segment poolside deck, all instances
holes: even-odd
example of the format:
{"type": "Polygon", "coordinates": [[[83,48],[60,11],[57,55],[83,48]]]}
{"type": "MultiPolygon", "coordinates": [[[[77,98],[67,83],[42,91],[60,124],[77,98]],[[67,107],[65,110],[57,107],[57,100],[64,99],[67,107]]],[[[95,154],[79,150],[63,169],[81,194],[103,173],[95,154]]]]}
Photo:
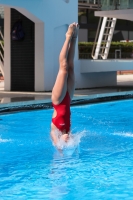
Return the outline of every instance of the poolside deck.
{"type": "MultiPolygon", "coordinates": [[[[89,102],[93,102],[113,100],[128,98],[132,98],[133,96],[133,74],[128,74],[130,75],[117,75],[117,86],[115,87],[106,87],[89,89],[75,90],[75,92],[72,104],[82,103],[89,102]]],[[[16,108],[21,109],[18,107],[22,107],[22,105],[25,109],[40,108],[45,108],[50,106],[51,104],[51,92],[16,92],[4,91],[4,85],[3,81],[0,81],[0,113],[4,111],[5,110],[10,111],[9,107],[13,107],[16,111],[16,108]],[[32,107],[29,106],[33,105],[32,106],[32,107]]]]}

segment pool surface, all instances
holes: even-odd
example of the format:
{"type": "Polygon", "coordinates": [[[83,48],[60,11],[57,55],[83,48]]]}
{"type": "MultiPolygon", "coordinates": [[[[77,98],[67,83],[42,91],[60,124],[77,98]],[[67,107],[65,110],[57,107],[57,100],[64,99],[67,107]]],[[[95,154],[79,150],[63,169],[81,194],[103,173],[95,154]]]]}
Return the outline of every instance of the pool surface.
{"type": "Polygon", "coordinates": [[[52,109],[28,112],[24,112],[2,115],[0,115],[0,200],[37,200],[41,199],[45,200],[98,200],[102,199],[109,200],[118,200],[116,199],[128,200],[133,199],[133,100],[126,100],[120,101],[88,105],[71,107],[72,121],[72,132],[75,138],[79,139],[76,149],[70,153],[68,148],[65,153],[61,154],[53,147],[49,134],[51,121],[52,109]]]}

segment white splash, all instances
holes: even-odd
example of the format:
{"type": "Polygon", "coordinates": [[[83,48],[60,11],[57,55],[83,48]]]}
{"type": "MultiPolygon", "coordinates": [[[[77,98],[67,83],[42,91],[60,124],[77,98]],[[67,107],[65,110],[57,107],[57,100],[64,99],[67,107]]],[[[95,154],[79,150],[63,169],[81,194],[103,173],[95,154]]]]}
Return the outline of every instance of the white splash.
{"type": "Polygon", "coordinates": [[[0,143],[4,143],[12,141],[9,139],[2,139],[0,136],[0,143]]]}
{"type": "Polygon", "coordinates": [[[115,135],[126,137],[133,137],[133,133],[131,132],[119,132],[117,133],[112,134],[115,135]]]}
{"type": "MultiPolygon", "coordinates": [[[[61,150],[62,153],[66,155],[72,155],[76,150],[79,151],[79,145],[81,141],[81,138],[85,136],[85,131],[81,131],[83,132],[72,134],[70,132],[70,137],[68,141],[66,142],[62,140],[62,139],[58,137],[58,140],[57,147],[60,151],[61,150]]],[[[60,134],[59,131],[56,130],[55,132],[55,136],[56,135],[58,136],[60,134]]]]}

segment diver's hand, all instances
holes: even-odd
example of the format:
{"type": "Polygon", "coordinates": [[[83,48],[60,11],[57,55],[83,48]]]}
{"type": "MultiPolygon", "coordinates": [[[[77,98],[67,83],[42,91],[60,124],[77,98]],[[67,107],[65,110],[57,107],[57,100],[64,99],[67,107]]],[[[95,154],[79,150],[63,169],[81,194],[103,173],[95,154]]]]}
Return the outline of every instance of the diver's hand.
{"type": "Polygon", "coordinates": [[[60,138],[62,140],[65,142],[69,142],[68,141],[70,137],[69,134],[62,134],[60,138]]]}

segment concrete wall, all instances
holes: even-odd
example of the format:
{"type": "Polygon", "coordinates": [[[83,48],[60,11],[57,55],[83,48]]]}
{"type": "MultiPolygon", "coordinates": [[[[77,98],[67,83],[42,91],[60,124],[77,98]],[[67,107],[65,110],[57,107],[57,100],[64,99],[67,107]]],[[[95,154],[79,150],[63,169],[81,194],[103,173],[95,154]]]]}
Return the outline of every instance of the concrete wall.
{"type": "Polygon", "coordinates": [[[117,85],[117,71],[132,70],[133,70],[133,59],[128,60],[128,59],[123,60],[125,59],[115,60],[116,59],[108,60],[84,60],[84,59],[79,62],[81,62],[80,67],[81,77],[79,77],[78,82],[79,85],[83,87],[85,86],[85,85],[81,78],[82,77],[86,80],[86,84],[88,84],[88,86],[93,88],[94,87],[110,86],[114,86],[117,85]]]}
{"type": "MultiPolygon", "coordinates": [[[[35,91],[47,91],[52,89],[56,76],[55,71],[57,74],[58,68],[58,56],[62,45],[65,38],[65,33],[69,24],[75,21],[77,22],[78,17],[77,12],[78,14],[78,0],[73,0],[69,1],[59,0],[54,1],[52,0],[25,0],[21,1],[15,0],[9,1],[11,0],[0,0],[0,4],[4,6],[5,10],[5,33],[9,33],[5,35],[5,43],[10,45],[10,8],[14,8],[26,16],[34,22],[35,22],[35,30],[36,36],[35,43],[35,58],[35,91]]],[[[5,58],[6,62],[5,67],[6,74],[5,75],[5,89],[10,91],[10,54],[9,49],[6,44],[5,53],[5,58]]],[[[78,51],[76,47],[76,53],[75,60],[78,55],[78,51]]]]}
{"type": "Polygon", "coordinates": [[[81,72],[75,75],[77,75],[76,82],[76,87],[79,88],[91,88],[98,87],[109,86],[113,86],[117,85],[117,80],[116,71],[109,71],[103,70],[103,66],[101,64],[99,68],[99,62],[94,62],[94,60],[80,60],[80,65],[77,65],[75,71],[77,70],[81,72]]]}
{"type": "Polygon", "coordinates": [[[88,42],[88,30],[86,29],[79,29],[78,41],[81,42],[88,42]]]}

